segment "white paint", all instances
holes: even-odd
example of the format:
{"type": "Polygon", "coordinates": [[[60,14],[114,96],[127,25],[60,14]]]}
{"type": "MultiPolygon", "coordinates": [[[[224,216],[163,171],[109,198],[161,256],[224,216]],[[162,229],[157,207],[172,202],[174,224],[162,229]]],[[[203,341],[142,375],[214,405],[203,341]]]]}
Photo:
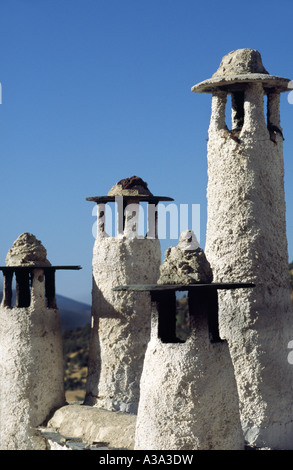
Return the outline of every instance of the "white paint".
{"type": "MultiPolygon", "coordinates": [[[[271,141],[264,114],[262,80],[244,84],[244,125],[237,135],[239,142],[234,140],[225,125],[225,110],[226,92],[214,89],[208,146],[208,212],[206,246],[205,251],[213,270],[214,282],[255,282],[256,289],[220,293],[220,320],[221,336],[228,340],[239,390],[241,417],[246,439],[252,444],[279,449],[293,449],[293,368],[288,362],[288,343],[293,337],[293,315],[289,292],[288,260],[285,217],[284,174],[282,136],[278,133],[272,136],[276,142],[271,141]]],[[[280,128],[279,94],[271,90],[268,101],[270,122],[280,128]]]]}
{"type": "Polygon", "coordinates": [[[141,396],[138,410],[135,441],[135,450],[244,450],[244,440],[240,421],[237,388],[227,342],[210,344],[206,322],[192,334],[185,343],[163,344],[157,336],[157,320],[158,314],[154,302],[153,311],[152,336],[147,349],[141,381],[141,396]]]}
{"type": "Polygon", "coordinates": [[[45,444],[44,439],[40,437],[35,428],[43,423],[53,409],[60,407],[65,403],[62,344],[59,314],[58,309],[48,309],[44,303],[44,279],[42,270],[34,270],[34,279],[32,289],[32,301],[30,307],[24,308],[6,308],[1,305],[0,310],[0,444],[1,450],[45,450],[45,444]]]}
{"type": "Polygon", "coordinates": [[[89,369],[87,383],[87,391],[85,403],[109,410],[136,413],[139,399],[139,381],[142,370],[145,352],[150,334],[150,298],[147,292],[134,292],[112,291],[115,286],[130,284],[149,284],[156,283],[158,278],[161,258],[160,243],[158,239],[143,239],[121,236],[114,238],[102,237],[97,239],[94,246],[93,257],[92,323],[92,330],[90,344],[90,350],[89,369]]]}

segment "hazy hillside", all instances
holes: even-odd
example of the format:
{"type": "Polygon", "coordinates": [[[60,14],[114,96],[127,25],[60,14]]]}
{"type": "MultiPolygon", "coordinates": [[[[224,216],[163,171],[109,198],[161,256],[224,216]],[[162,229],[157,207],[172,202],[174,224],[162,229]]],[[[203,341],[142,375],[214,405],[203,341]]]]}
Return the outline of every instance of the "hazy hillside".
{"type": "Polygon", "coordinates": [[[63,346],[64,368],[64,382],[66,394],[66,398],[68,402],[84,399],[87,373],[88,367],[89,343],[90,337],[90,323],[82,327],[79,327],[73,330],[67,330],[63,332],[63,346]]]}
{"type": "Polygon", "coordinates": [[[63,296],[57,294],[56,299],[60,314],[61,322],[61,326],[63,331],[70,329],[73,330],[78,327],[82,327],[90,323],[91,319],[91,306],[84,303],[73,300],[63,296]]]}

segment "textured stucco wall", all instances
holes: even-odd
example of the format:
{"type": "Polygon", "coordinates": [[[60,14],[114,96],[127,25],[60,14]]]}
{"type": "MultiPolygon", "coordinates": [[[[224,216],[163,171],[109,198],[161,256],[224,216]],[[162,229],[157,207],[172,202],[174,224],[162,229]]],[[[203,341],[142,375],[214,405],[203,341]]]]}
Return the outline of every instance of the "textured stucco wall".
{"type": "Polygon", "coordinates": [[[142,369],[145,351],[150,337],[150,297],[148,293],[142,292],[116,292],[112,289],[119,285],[156,283],[158,278],[161,259],[160,242],[156,239],[141,239],[122,236],[116,238],[100,237],[95,241],[93,256],[92,324],[88,378],[85,403],[110,410],[136,413],[139,399],[139,382],[142,369]]]}
{"type": "MultiPolygon", "coordinates": [[[[256,289],[219,293],[221,336],[228,340],[239,389],[242,421],[246,439],[255,445],[289,449],[293,449],[293,367],[287,362],[289,340],[293,339],[293,321],[292,308],[289,296],[288,258],[286,238],[283,153],[282,145],[283,139],[279,132],[273,136],[275,141],[271,140],[264,113],[263,87],[261,83],[246,84],[244,99],[244,125],[236,137],[227,130],[225,123],[225,109],[226,95],[222,92],[215,93],[212,99],[212,113],[209,131],[208,152],[208,209],[207,232],[205,252],[214,274],[214,281],[219,282],[239,281],[256,283],[256,289]]],[[[270,124],[280,127],[279,104],[279,95],[272,93],[268,100],[270,124]]]]}
{"type": "Polygon", "coordinates": [[[62,343],[59,313],[57,309],[46,309],[44,298],[44,277],[41,270],[35,270],[32,292],[32,301],[29,308],[15,308],[0,307],[0,446],[1,450],[45,450],[45,442],[33,429],[44,422],[52,410],[65,404],[63,366],[62,343]]]}
{"type": "Polygon", "coordinates": [[[210,344],[209,335],[205,318],[192,333],[185,343],[162,343],[157,336],[157,324],[158,314],[155,301],[153,305],[152,336],[147,349],[141,381],[141,396],[138,410],[135,440],[135,450],[244,450],[244,439],[240,421],[237,388],[227,342],[210,344]]]}

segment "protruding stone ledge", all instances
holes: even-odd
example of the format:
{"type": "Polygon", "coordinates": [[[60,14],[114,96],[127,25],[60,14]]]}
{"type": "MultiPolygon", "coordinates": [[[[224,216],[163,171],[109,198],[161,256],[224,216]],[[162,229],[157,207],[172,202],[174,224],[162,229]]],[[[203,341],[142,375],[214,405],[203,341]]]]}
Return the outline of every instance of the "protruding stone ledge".
{"type": "Polygon", "coordinates": [[[59,446],[65,450],[70,450],[73,446],[88,450],[96,450],[104,448],[133,450],[134,446],[134,441],[136,421],[136,415],[119,412],[113,412],[98,408],[84,405],[77,403],[64,406],[58,409],[48,423],[47,428],[42,428],[42,435],[52,442],[53,447],[59,446]]]}

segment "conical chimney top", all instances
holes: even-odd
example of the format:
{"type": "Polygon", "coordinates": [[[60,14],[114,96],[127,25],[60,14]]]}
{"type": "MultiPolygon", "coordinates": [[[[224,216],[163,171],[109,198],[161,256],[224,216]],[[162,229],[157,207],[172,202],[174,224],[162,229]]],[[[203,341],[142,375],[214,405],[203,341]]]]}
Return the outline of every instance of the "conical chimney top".
{"type": "Polygon", "coordinates": [[[33,266],[44,267],[51,266],[51,263],[47,259],[47,252],[42,244],[33,234],[29,233],[22,233],[13,244],[11,249],[9,250],[5,260],[7,266],[25,266],[29,267],[33,266]]]}

